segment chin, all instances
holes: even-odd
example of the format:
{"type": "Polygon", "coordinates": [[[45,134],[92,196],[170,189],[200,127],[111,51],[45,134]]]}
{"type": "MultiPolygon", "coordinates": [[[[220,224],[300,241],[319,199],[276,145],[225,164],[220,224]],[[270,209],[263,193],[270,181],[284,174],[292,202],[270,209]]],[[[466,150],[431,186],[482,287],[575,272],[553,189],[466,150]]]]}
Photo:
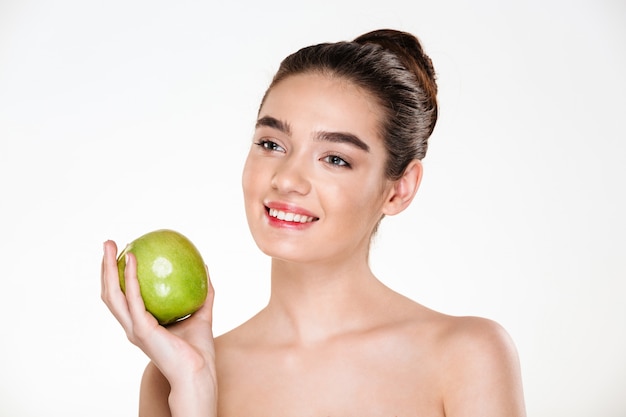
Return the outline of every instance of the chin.
{"type": "Polygon", "coordinates": [[[264,254],[273,259],[287,262],[302,263],[310,262],[313,257],[310,252],[303,249],[308,245],[291,245],[286,243],[278,244],[275,242],[262,242],[256,241],[258,247],[264,254]]]}

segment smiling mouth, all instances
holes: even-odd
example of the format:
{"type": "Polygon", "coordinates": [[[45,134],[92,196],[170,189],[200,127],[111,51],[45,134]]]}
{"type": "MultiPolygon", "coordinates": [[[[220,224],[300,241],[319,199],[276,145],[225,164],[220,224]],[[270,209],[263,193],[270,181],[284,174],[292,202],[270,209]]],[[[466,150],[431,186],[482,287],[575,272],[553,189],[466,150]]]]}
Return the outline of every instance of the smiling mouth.
{"type": "Polygon", "coordinates": [[[282,221],[297,223],[310,223],[319,220],[319,218],[296,213],[288,212],[276,209],[265,207],[270,217],[272,217],[282,221]]]}

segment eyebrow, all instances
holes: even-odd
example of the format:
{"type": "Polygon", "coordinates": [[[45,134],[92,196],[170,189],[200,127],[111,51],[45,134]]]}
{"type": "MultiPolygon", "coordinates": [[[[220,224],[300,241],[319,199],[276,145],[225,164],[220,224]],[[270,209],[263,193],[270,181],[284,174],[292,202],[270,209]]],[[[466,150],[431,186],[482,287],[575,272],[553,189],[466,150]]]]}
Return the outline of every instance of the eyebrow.
{"type": "Polygon", "coordinates": [[[349,133],[341,132],[323,132],[325,131],[316,133],[315,139],[323,141],[338,143],[347,143],[352,145],[364,151],[369,152],[369,146],[357,136],[353,134],[349,133]]]}
{"type": "MultiPolygon", "coordinates": [[[[323,131],[315,133],[315,140],[337,143],[345,143],[350,144],[364,151],[369,152],[370,148],[364,141],[354,134],[342,132],[330,132],[323,131]]],[[[270,116],[265,116],[257,120],[256,124],[256,128],[267,127],[275,129],[287,135],[291,136],[291,129],[290,124],[270,116]]]]}
{"type": "Polygon", "coordinates": [[[256,125],[257,129],[261,127],[267,127],[275,129],[287,135],[291,136],[291,129],[290,125],[286,122],[282,121],[270,116],[265,116],[257,120],[256,125]]]}

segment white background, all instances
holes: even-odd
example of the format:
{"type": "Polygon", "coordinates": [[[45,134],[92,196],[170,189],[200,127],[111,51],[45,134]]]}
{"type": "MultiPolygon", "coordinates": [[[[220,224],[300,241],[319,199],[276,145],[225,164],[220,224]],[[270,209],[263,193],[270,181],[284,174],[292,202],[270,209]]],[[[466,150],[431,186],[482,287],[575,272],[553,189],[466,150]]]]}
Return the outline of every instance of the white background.
{"type": "Polygon", "coordinates": [[[425,179],[411,209],[384,221],[373,248],[372,266],[385,283],[423,304],[449,314],[486,316],[504,324],[517,344],[521,360],[529,417],[581,416],[623,417],[626,413],[626,144],[626,6],[619,0],[443,1],[249,1],[250,5],[212,1],[162,1],[0,0],[0,416],[132,416],[136,413],[139,378],[147,360],[129,341],[99,298],[99,271],[103,240],[112,238],[122,245],[148,231],[164,227],[177,229],[193,240],[205,256],[216,288],[215,329],[217,335],[245,320],[265,304],[268,293],[268,261],[254,246],[245,223],[239,177],[253,128],[258,103],[281,58],[298,48],[312,43],[350,39],[374,28],[394,27],[418,34],[439,73],[441,115],[425,162],[425,179]]]}

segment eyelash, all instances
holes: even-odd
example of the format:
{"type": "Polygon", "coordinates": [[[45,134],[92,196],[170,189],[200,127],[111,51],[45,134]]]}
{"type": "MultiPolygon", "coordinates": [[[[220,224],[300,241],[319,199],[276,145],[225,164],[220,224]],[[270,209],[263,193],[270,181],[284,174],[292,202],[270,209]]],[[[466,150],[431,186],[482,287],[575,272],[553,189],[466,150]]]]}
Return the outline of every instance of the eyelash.
{"type": "Polygon", "coordinates": [[[256,145],[260,147],[264,150],[269,152],[270,151],[275,151],[284,152],[284,150],[281,146],[274,142],[270,140],[264,139],[262,139],[257,142],[253,143],[256,145]]]}
{"type": "Polygon", "coordinates": [[[345,160],[345,159],[340,156],[334,154],[330,154],[326,156],[321,159],[334,167],[341,168],[351,168],[351,164],[345,160]]]}
{"type": "MultiPolygon", "coordinates": [[[[338,155],[334,154],[329,154],[320,159],[333,167],[340,168],[351,168],[351,164],[342,157],[338,155]]],[[[266,139],[262,139],[253,143],[258,146],[263,150],[269,152],[285,152],[284,148],[273,141],[266,139]]]]}

